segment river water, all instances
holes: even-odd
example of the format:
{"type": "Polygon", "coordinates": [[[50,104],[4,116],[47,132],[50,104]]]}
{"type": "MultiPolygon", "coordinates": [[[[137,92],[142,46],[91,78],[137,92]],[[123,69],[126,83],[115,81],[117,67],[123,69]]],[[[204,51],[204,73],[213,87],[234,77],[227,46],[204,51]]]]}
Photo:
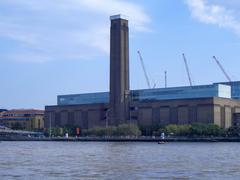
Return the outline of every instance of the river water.
{"type": "Polygon", "coordinates": [[[117,179],[121,180],[136,179],[215,179],[219,180],[224,179],[240,179],[240,143],[170,143],[159,145],[157,143],[109,142],[0,142],[0,180],[9,180],[13,179],[26,180],[36,179],[47,180],[90,179],[117,179]]]}

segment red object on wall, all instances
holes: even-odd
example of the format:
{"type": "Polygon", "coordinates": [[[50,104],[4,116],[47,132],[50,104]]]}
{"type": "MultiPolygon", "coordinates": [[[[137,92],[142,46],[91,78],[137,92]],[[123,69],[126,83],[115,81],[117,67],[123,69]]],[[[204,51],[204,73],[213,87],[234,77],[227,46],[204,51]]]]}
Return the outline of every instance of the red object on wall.
{"type": "Polygon", "coordinates": [[[80,135],[80,128],[76,128],[76,134],[79,135],[80,135]]]}

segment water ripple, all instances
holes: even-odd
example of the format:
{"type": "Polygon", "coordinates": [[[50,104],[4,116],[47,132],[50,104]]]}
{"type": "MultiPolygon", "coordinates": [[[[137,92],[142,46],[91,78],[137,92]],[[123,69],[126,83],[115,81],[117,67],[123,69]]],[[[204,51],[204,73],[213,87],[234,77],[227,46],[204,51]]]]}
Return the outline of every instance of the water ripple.
{"type": "Polygon", "coordinates": [[[219,180],[224,179],[239,179],[240,175],[240,158],[238,155],[239,143],[171,143],[160,145],[153,143],[115,143],[107,142],[103,143],[93,142],[2,142],[0,150],[0,180],[14,180],[35,179],[39,180],[84,179],[144,179],[207,179],[215,179],[219,180]]]}

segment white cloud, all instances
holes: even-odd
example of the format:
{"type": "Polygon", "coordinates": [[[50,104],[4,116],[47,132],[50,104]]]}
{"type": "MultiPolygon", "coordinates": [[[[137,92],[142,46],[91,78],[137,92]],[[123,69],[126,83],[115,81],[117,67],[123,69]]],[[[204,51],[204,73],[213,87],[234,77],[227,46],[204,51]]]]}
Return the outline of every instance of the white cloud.
{"type": "Polygon", "coordinates": [[[239,35],[240,35],[240,22],[238,18],[237,19],[238,13],[234,9],[232,6],[240,5],[239,1],[232,1],[232,3],[230,3],[226,0],[225,1],[219,0],[220,1],[208,0],[186,0],[186,4],[187,4],[191,12],[192,16],[201,22],[209,24],[217,25],[217,26],[231,30],[239,35]]]}
{"type": "MultiPolygon", "coordinates": [[[[10,0],[6,1],[0,1],[0,38],[6,38],[13,44],[10,57],[7,53],[4,58],[13,60],[37,62],[45,62],[50,60],[63,59],[78,59],[83,58],[88,59],[92,57],[104,55],[109,52],[109,16],[115,14],[126,14],[129,18],[130,24],[132,32],[141,31],[149,31],[148,24],[150,22],[150,18],[145,12],[142,6],[135,3],[131,3],[125,0],[42,0],[10,0]]],[[[1,57],[4,57],[4,52],[1,52],[1,57]]]]}

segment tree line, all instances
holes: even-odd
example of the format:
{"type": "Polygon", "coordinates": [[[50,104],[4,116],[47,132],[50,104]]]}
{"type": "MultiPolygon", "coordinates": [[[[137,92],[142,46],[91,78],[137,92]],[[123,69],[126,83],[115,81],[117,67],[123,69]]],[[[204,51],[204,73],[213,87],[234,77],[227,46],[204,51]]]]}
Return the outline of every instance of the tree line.
{"type": "MultiPolygon", "coordinates": [[[[167,136],[172,136],[172,137],[176,136],[195,137],[199,137],[206,136],[204,137],[215,136],[220,136],[224,137],[229,136],[229,137],[234,136],[240,136],[240,127],[233,127],[226,129],[221,128],[217,125],[213,124],[194,123],[192,124],[188,124],[182,125],[172,124],[164,126],[141,127],[135,124],[122,124],[118,126],[101,127],[97,127],[85,130],[81,130],[80,134],[77,134],[76,130],[77,126],[67,125],[61,128],[57,127],[51,129],[51,136],[62,136],[67,133],[71,136],[75,136],[79,135],[84,136],[96,136],[100,137],[105,136],[159,136],[163,133],[167,136]]],[[[47,135],[49,135],[49,131],[48,129],[47,135]]]]}

